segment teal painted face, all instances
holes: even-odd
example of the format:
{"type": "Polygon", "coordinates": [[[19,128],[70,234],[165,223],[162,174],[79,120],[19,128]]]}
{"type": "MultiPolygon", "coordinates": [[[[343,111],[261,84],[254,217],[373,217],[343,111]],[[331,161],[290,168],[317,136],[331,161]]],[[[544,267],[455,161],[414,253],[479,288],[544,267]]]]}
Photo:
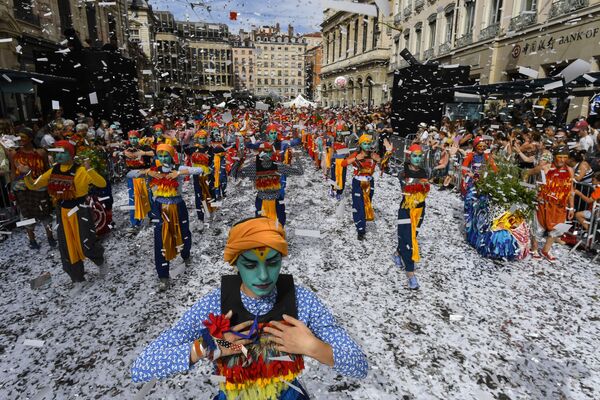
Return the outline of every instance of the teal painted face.
{"type": "Polygon", "coordinates": [[[196,145],[197,143],[200,147],[204,147],[207,143],[207,141],[206,137],[198,137],[200,138],[196,138],[196,145]]]}
{"type": "Polygon", "coordinates": [[[162,129],[155,129],[154,131],[154,135],[155,137],[159,137],[162,136],[163,132],[162,129]]]}
{"type": "Polygon", "coordinates": [[[55,161],[60,164],[67,164],[71,162],[72,160],[71,156],[69,152],[65,150],[66,151],[58,152],[56,153],[55,157],[55,161]]]}
{"type": "Polygon", "coordinates": [[[415,165],[416,166],[421,166],[423,162],[424,158],[424,156],[422,152],[419,152],[413,151],[410,156],[411,164],[415,165]]]}
{"type": "Polygon", "coordinates": [[[160,151],[157,153],[157,157],[162,166],[171,166],[173,163],[173,159],[170,154],[166,151],[160,151]]]}
{"type": "Polygon", "coordinates": [[[268,295],[275,288],[282,265],[282,255],[277,251],[268,247],[264,247],[246,251],[241,254],[236,261],[236,265],[243,283],[251,292],[260,297],[268,295]]]}
{"type": "Polygon", "coordinates": [[[269,141],[273,142],[277,140],[278,136],[278,135],[277,131],[270,131],[268,134],[269,141]]]}
{"type": "Polygon", "coordinates": [[[362,150],[366,151],[370,151],[372,147],[372,142],[370,142],[366,141],[368,142],[363,142],[360,146],[362,150]]]}
{"type": "Polygon", "coordinates": [[[139,145],[139,138],[135,136],[131,136],[129,140],[130,140],[131,145],[135,146],[139,145]]]}

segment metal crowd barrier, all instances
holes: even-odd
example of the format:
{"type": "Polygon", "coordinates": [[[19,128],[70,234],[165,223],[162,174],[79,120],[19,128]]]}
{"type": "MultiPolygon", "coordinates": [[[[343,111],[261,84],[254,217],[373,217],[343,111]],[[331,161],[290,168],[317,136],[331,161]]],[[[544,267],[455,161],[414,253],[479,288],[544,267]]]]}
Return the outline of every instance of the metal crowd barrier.
{"type": "MultiPolygon", "coordinates": [[[[600,233],[598,232],[600,229],[600,204],[597,202],[593,202],[591,206],[580,197],[576,195],[575,200],[575,208],[576,212],[591,210],[591,217],[589,221],[589,227],[587,231],[583,229],[576,229],[578,240],[579,238],[579,243],[582,243],[584,248],[589,250],[600,247],[600,233]]],[[[589,198],[595,189],[593,185],[585,183],[575,182],[573,187],[589,198]]],[[[573,222],[578,225],[577,219],[573,222]]]]}

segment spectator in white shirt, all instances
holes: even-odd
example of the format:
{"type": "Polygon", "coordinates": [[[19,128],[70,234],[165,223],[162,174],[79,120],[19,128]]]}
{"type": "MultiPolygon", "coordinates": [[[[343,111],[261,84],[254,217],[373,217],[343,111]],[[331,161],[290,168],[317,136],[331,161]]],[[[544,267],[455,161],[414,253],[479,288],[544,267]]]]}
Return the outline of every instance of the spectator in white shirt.
{"type": "Polygon", "coordinates": [[[593,152],[595,144],[594,139],[588,132],[589,130],[589,126],[585,119],[577,122],[571,130],[578,133],[579,137],[578,148],[589,153],[593,152]]]}

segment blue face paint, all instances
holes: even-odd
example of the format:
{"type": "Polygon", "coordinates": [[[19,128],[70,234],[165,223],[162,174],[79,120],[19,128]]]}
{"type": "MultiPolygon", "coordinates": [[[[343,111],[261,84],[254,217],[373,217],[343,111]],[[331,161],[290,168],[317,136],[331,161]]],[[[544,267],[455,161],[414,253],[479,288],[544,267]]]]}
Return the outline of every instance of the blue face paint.
{"type": "Polygon", "coordinates": [[[410,157],[411,161],[411,164],[418,166],[422,165],[424,157],[422,153],[416,154],[418,153],[411,153],[410,157]]]}
{"type": "Polygon", "coordinates": [[[69,152],[65,150],[66,151],[61,152],[57,152],[54,158],[57,163],[62,164],[66,164],[71,162],[72,160],[69,152]]]}
{"type": "Polygon", "coordinates": [[[236,260],[236,265],[243,283],[251,292],[260,297],[270,294],[275,287],[279,276],[282,264],[282,255],[277,251],[267,247],[244,251],[236,260]]]}
{"type": "Polygon", "coordinates": [[[197,137],[196,142],[200,147],[204,147],[205,146],[207,141],[206,138],[198,138],[197,137]]]}
{"type": "Polygon", "coordinates": [[[366,151],[370,151],[372,147],[372,142],[363,142],[360,146],[362,150],[366,151]]]}
{"type": "Polygon", "coordinates": [[[161,164],[162,165],[166,167],[168,167],[172,165],[173,161],[173,159],[169,153],[165,151],[159,151],[157,154],[157,158],[161,164]]]}
{"type": "Polygon", "coordinates": [[[278,137],[278,133],[276,131],[272,131],[268,133],[268,137],[270,141],[271,142],[275,142],[278,137]]]}
{"type": "Polygon", "coordinates": [[[139,144],[139,138],[134,136],[132,136],[131,138],[130,136],[130,141],[131,145],[136,146],[139,144]]]}

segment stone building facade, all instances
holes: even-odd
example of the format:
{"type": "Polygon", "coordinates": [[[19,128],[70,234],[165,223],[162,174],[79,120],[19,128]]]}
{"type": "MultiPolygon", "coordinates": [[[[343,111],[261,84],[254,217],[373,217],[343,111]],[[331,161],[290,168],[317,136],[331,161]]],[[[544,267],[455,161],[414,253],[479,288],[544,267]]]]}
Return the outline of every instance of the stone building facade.
{"type": "MultiPolygon", "coordinates": [[[[326,9],[324,13],[324,20],[322,24],[323,44],[323,65],[321,71],[321,104],[325,106],[337,106],[361,104],[370,105],[376,105],[389,101],[391,96],[388,83],[388,67],[389,63],[392,32],[391,24],[394,20],[388,15],[384,15],[384,10],[378,10],[377,16],[370,16],[343,11],[326,9]],[[335,79],[341,76],[345,77],[347,82],[346,86],[342,88],[336,86],[335,79]]],[[[368,4],[375,4],[374,0],[368,0],[368,4]]]]}

